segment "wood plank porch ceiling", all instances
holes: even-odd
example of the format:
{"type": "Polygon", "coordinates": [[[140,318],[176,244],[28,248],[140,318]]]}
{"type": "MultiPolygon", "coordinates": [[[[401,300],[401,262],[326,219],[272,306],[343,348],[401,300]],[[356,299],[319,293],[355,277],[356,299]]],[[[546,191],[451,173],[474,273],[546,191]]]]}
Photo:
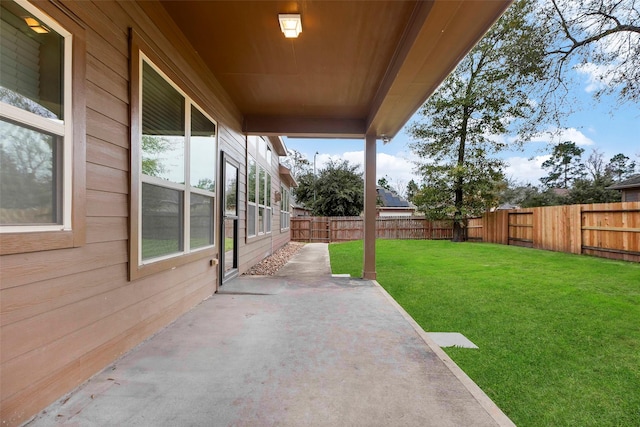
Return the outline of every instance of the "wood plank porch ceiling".
{"type": "Polygon", "coordinates": [[[361,138],[368,134],[392,138],[509,5],[511,1],[495,0],[446,0],[426,1],[404,0],[348,1],[307,0],[289,1],[240,1],[162,0],[164,7],[234,102],[241,114],[245,133],[251,134],[316,137],[346,137],[361,138]],[[286,39],[279,29],[278,13],[301,13],[303,31],[297,39],[286,39]]]}

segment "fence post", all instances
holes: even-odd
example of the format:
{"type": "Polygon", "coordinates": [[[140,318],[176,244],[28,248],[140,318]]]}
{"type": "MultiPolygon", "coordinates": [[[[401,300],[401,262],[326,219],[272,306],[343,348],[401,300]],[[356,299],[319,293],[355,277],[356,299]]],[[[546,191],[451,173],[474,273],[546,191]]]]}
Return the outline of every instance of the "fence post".
{"type": "Polygon", "coordinates": [[[570,235],[569,237],[570,253],[577,254],[582,254],[582,209],[584,205],[570,205],[568,214],[569,218],[569,231],[570,235]]]}

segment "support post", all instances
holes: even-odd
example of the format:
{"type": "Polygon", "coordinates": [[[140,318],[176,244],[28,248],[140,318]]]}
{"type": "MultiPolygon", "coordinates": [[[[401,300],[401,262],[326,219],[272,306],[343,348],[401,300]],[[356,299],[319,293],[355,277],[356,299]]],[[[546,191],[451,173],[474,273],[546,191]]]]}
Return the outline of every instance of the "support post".
{"type": "Polygon", "coordinates": [[[364,204],[364,255],[363,278],[369,280],[376,280],[375,248],[376,232],[376,203],[377,199],[376,180],[376,135],[366,135],[365,139],[365,143],[364,204]]]}

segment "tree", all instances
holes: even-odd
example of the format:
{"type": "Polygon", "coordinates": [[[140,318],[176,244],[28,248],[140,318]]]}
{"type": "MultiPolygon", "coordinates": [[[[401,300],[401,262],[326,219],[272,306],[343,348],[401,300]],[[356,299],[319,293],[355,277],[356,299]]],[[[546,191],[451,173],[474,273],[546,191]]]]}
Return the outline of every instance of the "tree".
{"type": "Polygon", "coordinates": [[[386,176],[379,179],[378,178],[377,185],[389,191],[392,191],[391,185],[389,183],[386,176]]]}
{"type": "Polygon", "coordinates": [[[634,103],[640,100],[640,12],[636,0],[554,0],[541,3],[540,21],[556,43],[547,51],[549,56],[553,61],[552,76],[561,86],[567,69],[571,69],[573,64],[579,63],[578,68],[594,72],[601,85],[594,93],[597,98],[603,95],[617,93],[619,102],[629,102],[634,103]]]}
{"type": "Polygon", "coordinates": [[[165,138],[159,136],[147,135],[142,135],[142,173],[149,176],[161,176],[166,170],[166,168],[162,162],[163,158],[160,156],[163,154],[170,148],[170,142],[165,138]]]}
{"type": "Polygon", "coordinates": [[[550,159],[546,160],[542,165],[543,168],[549,170],[549,174],[545,177],[541,178],[541,182],[549,188],[557,187],[567,189],[574,180],[583,177],[585,167],[581,159],[582,154],[584,150],[571,141],[565,141],[554,146],[550,159]]]}
{"type": "Polygon", "coordinates": [[[424,185],[413,200],[429,216],[443,216],[455,219],[453,241],[465,241],[466,217],[479,214],[497,202],[497,184],[502,181],[504,162],[492,156],[508,146],[499,136],[517,129],[522,135],[532,131],[541,119],[540,112],[530,100],[529,93],[535,83],[545,75],[547,64],[545,59],[546,35],[543,29],[535,24],[533,3],[521,0],[516,1],[461,62],[420,110],[423,120],[410,124],[409,132],[416,141],[409,145],[418,158],[416,171],[423,176],[424,185]]]}
{"type": "Polygon", "coordinates": [[[418,192],[419,188],[416,182],[412,179],[413,180],[410,180],[406,187],[406,196],[407,200],[413,203],[414,198],[418,192]]]}
{"type": "Polygon", "coordinates": [[[631,160],[630,158],[621,153],[620,153],[613,156],[610,160],[605,169],[612,175],[613,179],[617,181],[621,181],[627,178],[635,173],[636,167],[636,162],[631,160]]]}
{"type": "Polygon", "coordinates": [[[311,172],[311,164],[304,154],[296,150],[288,149],[287,152],[287,156],[281,163],[287,167],[291,172],[291,174],[296,180],[300,177],[311,172]]]}
{"type": "Polygon", "coordinates": [[[607,203],[616,202],[621,202],[621,193],[615,190],[608,190],[605,188],[613,184],[613,182],[610,177],[602,176],[594,180],[584,179],[576,179],[569,193],[567,202],[571,204],[607,203]]]}
{"type": "Polygon", "coordinates": [[[602,180],[608,173],[607,169],[604,162],[604,156],[602,152],[596,149],[592,149],[591,153],[584,164],[585,165],[585,169],[590,176],[592,181],[602,180]]]}
{"type": "Polygon", "coordinates": [[[320,170],[317,178],[311,173],[301,176],[296,189],[296,199],[307,207],[312,209],[314,215],[323,216],[357,216],[362,212],[364,203],[364,186],[363,175],[359,165],[351,165],[347,160],[339,161],[331,160],[324,168],[320,170]]]}

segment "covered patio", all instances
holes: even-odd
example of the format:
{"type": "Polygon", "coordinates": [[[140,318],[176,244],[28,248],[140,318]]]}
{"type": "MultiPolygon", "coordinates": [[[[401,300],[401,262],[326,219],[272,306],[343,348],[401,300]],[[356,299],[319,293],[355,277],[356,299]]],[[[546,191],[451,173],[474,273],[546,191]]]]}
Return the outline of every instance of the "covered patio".
{"type": "MultiPolygon", "coordinates": [[[[198,53],[203,65],[211,71],[225,94],[232,99],[238,111],[223,111],[221,116],[231,123],[240,120],[243,131],[248,134],[327,138],[362,138],[365,149],[365,245],[362,277],[375,280],[376,141],[389,142],[509,5],[511,1],[436,0],[346,1],[187,1],[161,0],[162,4],[182,33],[176,35],[174,42],[191,44],[198,53]],[[299,14],[302,31],[297,38],[285,38],[278,27],[279,14],[299,14]]],[[[148,14],[158,13],[149,5],[148,14]]]]}
{"type": "Polygon", "coordinates": [[[275,277],[242,276],[225,285],[220,292],[204,302],[114,363],[83,386],[49,407],[28,424],[33,427],[55,425],[93,426],[116,425],[143,426],[195,425],[236,426],[454,426],[510,426],[514,425],[489,398],[470,380],[375,281],[332,277],[329,269],[327,244],[307,244],[275,277]]]}

